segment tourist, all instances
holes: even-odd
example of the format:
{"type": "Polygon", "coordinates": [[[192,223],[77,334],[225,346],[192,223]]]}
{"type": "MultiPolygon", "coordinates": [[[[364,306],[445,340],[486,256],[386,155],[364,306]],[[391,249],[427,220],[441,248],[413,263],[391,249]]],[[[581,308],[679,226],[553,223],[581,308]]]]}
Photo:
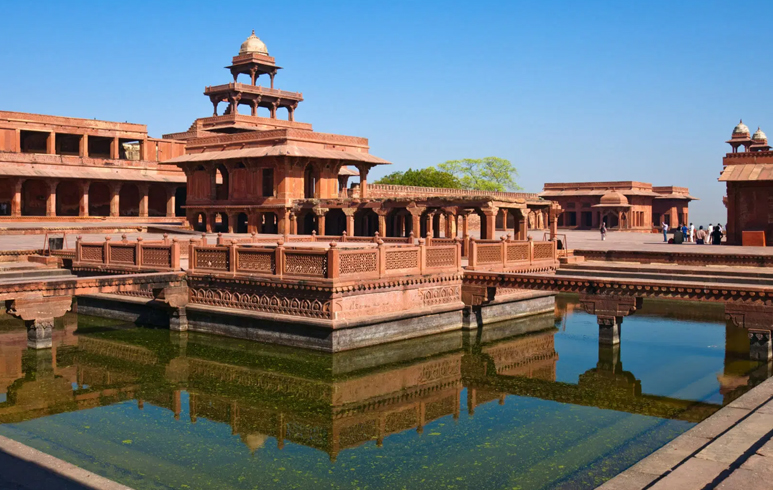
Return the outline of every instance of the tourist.
{"type": "Polygon", "coordinates": [[[704,229],[702,225],[701,224],[698,231],[696,236],[698,245],[704,244],[707,236],[707,232],[704,229]]]}
{"type": "Polygon", "coordinates": [[[690,223],[689,228],[689,241],[694,243],[695,241],[695,227],[693,223],[690,223]]]}
{"type": "Polygon", "coordinates": [[[706,243],[707,244],[711,244],[711,234],[713,230],[713,225],[714,224],[710,223],[707,228],[706,231],[707,236],[706,243]]]}
{"type": "Polygon", "coordinates": [[[686,223],[684,224],[682,224],[680,228],[683,236],[683,240],[689,241],[689,231],[687,226],[686,223]]]}
{"type": "Polygon", "coordinates": [[[664,242],[668,243],[668,238],[667,233],[668,235],[669,226],[667,223],[663,222],[662,223],[661,225],[662,229],[664,238],[664,242]]]}
{"type": "Polygon", "coordinates": [[[602,222],[600,228],[600,232],[602,241],[604,241],[606,237],[607,230],[605,222],[602,222]]]}
{"type": "Polygon", "coordinates": [[[687,227],[679,226],[674,229],[673,236],[673,243],[676,244],[682,244],[684,240],[685,235],[683,230],[687,227]]]}
{"type": "Polygon", "coordinates": [[[718,225],[714,227],[714,231],[711,234],[711,243],[714,245],[721,245],[722,235],[721,227],[722,226],[718,225]]]}

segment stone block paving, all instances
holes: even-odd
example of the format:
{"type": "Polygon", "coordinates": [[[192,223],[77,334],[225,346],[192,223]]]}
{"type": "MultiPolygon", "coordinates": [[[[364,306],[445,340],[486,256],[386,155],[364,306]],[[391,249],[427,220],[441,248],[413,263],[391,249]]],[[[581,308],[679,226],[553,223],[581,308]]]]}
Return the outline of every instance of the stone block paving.
{"type": "Polygon", "coordinates": [[[600,487],[601,490],[635,490],[646,489],[659,490],[676,489],[680,490],[717,489],[768,490],[773,489],[773,378],[771,378],[649,456],[600,487]]]}

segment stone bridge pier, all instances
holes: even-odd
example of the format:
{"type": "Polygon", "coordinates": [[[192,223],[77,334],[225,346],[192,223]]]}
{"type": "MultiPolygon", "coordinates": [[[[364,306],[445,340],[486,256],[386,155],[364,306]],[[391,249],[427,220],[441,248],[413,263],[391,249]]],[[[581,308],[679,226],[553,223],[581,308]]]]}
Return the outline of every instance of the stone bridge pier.
{"type": "Polygon", "coordinates": [[[739,303],[726,303],[725,308],[725,312],[726,318],[732,321],[735,326],[747,329],[750,345],[750,359],[755,361],[768,362],[773,361],[773,343],[771,339],[773,328],[773,305],[751,305],[739,303]]]}
{"type": "Polygon", "coordinates": [[[580,296],[580,303],[582,307],[587,313],[597,316],[597,322],[599,326],[599,344],[617,346],[620,342],[621,327],[624,317],[631,315],[642,306],[643,298],[630,296],[618,296],[602,295],[584,294],[580,296]]]}
{"type": "Polygon", "coordinates": [[[72,307],[72,296],[46,297],[40,297],[22,298],[6,301],[7,312],[11,315],[24,320],[27,329],[28,347],[32,349],[47,349],[52,347],[52,333],[55,318],[63,317],[72,307]]]}
{"type": "Polygon", "coordinates": [[[170,308],[169,326],[170,330],[180,332],[186,332],[188,329],[188,324],[186,308],[189,301],[189,289],[187,284],[183,280],[183,284],[175,286],[169,286],[153,290],[154,300],[165,303],[170,308]]]}

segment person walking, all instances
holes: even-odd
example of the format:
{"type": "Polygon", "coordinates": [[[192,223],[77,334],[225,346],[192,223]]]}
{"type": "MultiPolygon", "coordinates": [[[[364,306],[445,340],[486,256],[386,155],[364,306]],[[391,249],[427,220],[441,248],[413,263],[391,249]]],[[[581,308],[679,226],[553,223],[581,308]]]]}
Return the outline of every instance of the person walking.
{"type": "Polygon", "coordinates": [[[606,237],[607,231],[606,225],[605,222],[602,221],[600,228],[601,240],[604,241],[606,237]]]}
{"type": "Polygon", "coordinates": [[[664,242],[668,243],[668,238],[667,233],[668,235],[669,226],[667,223],[663,222],[662,222],[661,226],[662,228],[664,240],[664,242]]]}
{"type": "Polygon", "coordinates": [[[697,242],[695,242],[699,245],[700,245],[704,244],[707,236],[707,234],[702,225],[701,225],[698,230],[696,236],[697,242]]]}
{"type": "Polygon", "coordinates": [[[689,241],[693,243],[695,242],[695,227],[693,223],[690,223],[689,228],[689,237],[690,237],[689,241]]]}
{"type": "Polygon", "coordinates": [[[711,244],[711,234],[713,230],[713,225],[711,222],[706,229],[706,236],[707,234],[706,240],[706,244],[711,244]]]}

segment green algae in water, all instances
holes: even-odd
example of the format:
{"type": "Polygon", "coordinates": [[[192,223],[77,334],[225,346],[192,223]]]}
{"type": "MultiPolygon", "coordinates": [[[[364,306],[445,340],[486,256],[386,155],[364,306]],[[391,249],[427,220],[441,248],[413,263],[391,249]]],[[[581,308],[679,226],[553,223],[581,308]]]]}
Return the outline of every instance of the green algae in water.
{"type": "Polygon", "coordinates": [[[523,330],[524,323],[489,329],[476,337],[456,333],[334,355],[223,338],[104,323],[83,317],[75,337],[57,346],[55,357],[37,353],[24,364],[35,376],[23,373],[11,383],[0,406],[0,434],[135,488],[470,488],[592,488],[635,463],[765,378],[758,365],[745,359],[739,330],[725,324],[722,311],[696,313],[683,304],[646,303],[641,315],[625,318],[622,345],[616,352],[598,348],[596,318],[577,311],[574,297],[559,300],[557,314],[527,320],[543,330],[528,335],[509,335],[523,330]]]}

